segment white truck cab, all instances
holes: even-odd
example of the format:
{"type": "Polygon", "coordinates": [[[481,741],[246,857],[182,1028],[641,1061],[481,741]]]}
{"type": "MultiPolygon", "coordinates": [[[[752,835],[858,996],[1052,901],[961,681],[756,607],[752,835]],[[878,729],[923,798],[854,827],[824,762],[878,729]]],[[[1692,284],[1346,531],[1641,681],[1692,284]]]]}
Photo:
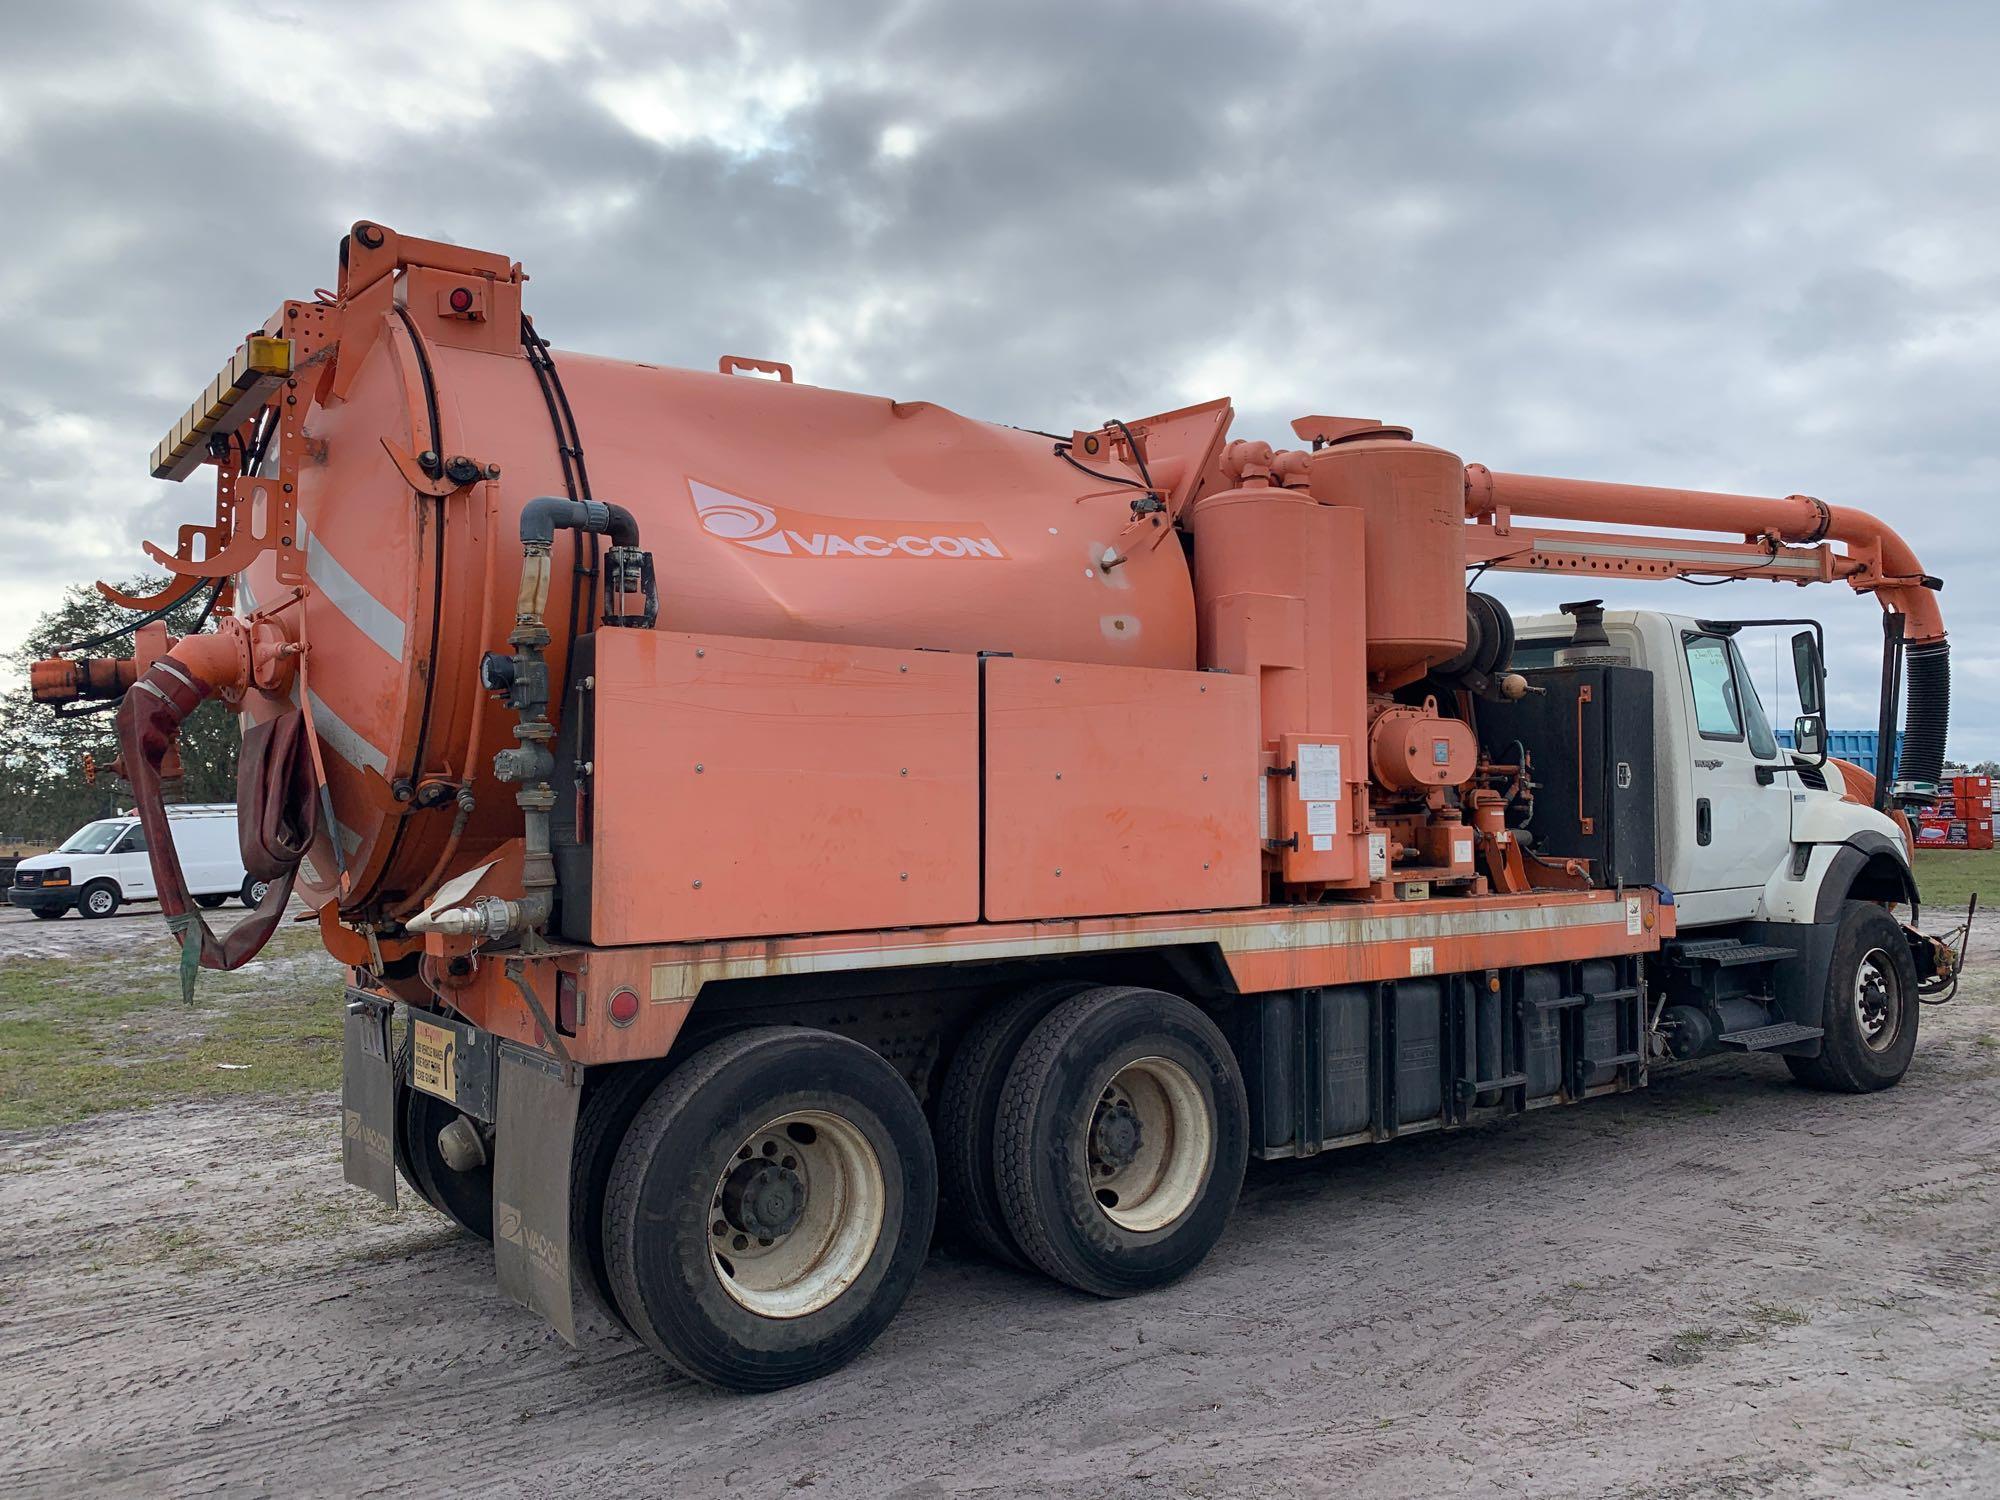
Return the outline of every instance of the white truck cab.
{"type": "MultiPolygon", "coordinates": [[[[38,918],[56,919],[72,908],[88,918],[109,917],[124,903],[157,897],[144,827],[136,815],[125,814],[94,820],[77,830],[53,852],[20,860],[7,894],[10,904],[28,909],[38,918]]],[[[166,811],[190,894],[204,907],[218,907],[232,896],[253,907],[262,896],[265,883],[248,879],[241,860],[235,803],[173,805],[166,811]]]]}
{"type": "MultiPolygon", "coordinates": [[[[1652,977],[1664,1034],[1678,1057],[1728,1049],[1780,1051],[1804,1077],[1839,1067],[1864,1079],[1868,1068],[1898,1069],[1914,1039],[1914,1022],[1885,1032],[1885,1017],[1916,1013],[1894,990],[1926,978],[1927,941],[1904,943],[1892,911],[1901,904],[1915,914],[1918,898],[1906,829],[1873,803],[1869,775],[1823,755],[1823,670],[1816,626],[1804,621],[1715,621],[1643,610],[1604,610],[1591,600],[1556,614],[1518,618],[1512,662],[1536,692],[1571,691],[1564,669],[1637,668],[1650,675],[1651,747],[1633,775],[1652,779],[1652,878],[1676,904],[1677,937],[1663,946],[1652,977]],[[1806,627],[1791,638],[1802,706],[1800,752],[1779,746],[1737,643],[1740,632],[1754,626],[1806,627]],[[1841,1049],[1822,1048],[1822,1038],[1838,1035],[1841,1049]]],[[[1522,832],[1531,845],[1537,836],[1533,820],[1522,832]]]]}
{"type": "MultiPolygon", "coordinates": [[[[1608,645],[1588,648],[1592,660],[1613,660],[1652,672],[1657,788],[1655,819],[1659,882],[1674,894],[1681,931],[1749,922],[1809,922],[1836,851],[1857,838],[1909,870],[1910,852],[1895,821],[1852,793],[1839,765],[1779,747],[1738,645],[1736,625],[1650,611],[1606,611],[1601,622],[1608,645]]],[[[1517,620],[1516,670],[1552,666],[1566,658],[1576,622],[1570,615],[1543,615],[1517,620]]]]}

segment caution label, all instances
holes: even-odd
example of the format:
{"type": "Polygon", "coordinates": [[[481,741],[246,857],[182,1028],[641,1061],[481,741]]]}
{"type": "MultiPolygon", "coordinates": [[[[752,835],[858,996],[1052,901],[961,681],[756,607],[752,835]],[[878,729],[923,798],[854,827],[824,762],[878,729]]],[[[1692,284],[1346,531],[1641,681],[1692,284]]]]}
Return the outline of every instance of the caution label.
{"type": "Polygon", "coordinates": [[[417,1088],[448,1101],[456,1102],[456,1085],[455,1060],[456,1036],[450,1030],[419,1020],[412,1020],[412,1085],[417,1088]]]}

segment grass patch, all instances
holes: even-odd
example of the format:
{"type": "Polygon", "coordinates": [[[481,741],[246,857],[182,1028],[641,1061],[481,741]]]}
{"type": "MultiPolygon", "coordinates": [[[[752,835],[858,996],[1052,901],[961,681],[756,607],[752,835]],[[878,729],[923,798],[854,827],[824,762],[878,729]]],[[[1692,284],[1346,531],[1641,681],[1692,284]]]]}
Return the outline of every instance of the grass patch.
{"type": "Polygon", "coordinates": [[[108,961],[18,960],[0,970],[0,1129],[45,1128],[109,1111],[178,1100],[261,1093],[299,1093],[333,1089],[339,1080],[343,1008],[338,967],[320,954],[316,933],[294,930],[280,933],[257,961],[231,974],[202,973],[193,1008],[181,1002],[171,949],[108,961]]]}
{"type": "Polygon", "coordinates": [[[1929,926],[1935,927],[1947,911],[1954,910],[1961,915],[1974,892],[1980,894],[1982,906],[2000,904],[2000,849],[1987,851],[1923,849],[1917,852],[1914,867],[1929,926]]]}

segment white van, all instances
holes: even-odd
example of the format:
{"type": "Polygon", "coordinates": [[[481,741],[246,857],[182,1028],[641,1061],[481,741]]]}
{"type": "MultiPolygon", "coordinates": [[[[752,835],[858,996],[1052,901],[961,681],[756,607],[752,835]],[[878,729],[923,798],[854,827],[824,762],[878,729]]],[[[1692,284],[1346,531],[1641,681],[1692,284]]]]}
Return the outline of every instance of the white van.
{"type": "MultiPolygon", "coordinates": [[[[136,815],[127,814],[94,821],[82,827],[53,852],[21,860],[7,894],[11,904],[27,908],[38,918],[55,919],[73,907],[89,918],[110,917],[124,902],[157,898],[144,829],[136,815]]],[[[265,883],[247,878],[240,856],[235,803],[169,805],[167,813],[187,887],[199,905],[213,909],[233,896],[253,907],[264,895],[265,883]]]]}

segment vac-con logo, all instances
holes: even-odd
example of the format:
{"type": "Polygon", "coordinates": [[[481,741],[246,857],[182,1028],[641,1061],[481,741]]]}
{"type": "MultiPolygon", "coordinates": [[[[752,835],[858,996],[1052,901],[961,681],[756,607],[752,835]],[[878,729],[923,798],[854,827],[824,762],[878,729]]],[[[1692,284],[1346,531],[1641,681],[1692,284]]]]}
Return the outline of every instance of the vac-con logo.
{"type": "Polygon", "coordinates": [[[763,553],[782,556],[1006,560],[1009,555],[983,523],[954,521],[938,523],[830,517],[768,505],[692,479],[688,481],[692,503],[704,530],[714,537],[763,553]]]}

